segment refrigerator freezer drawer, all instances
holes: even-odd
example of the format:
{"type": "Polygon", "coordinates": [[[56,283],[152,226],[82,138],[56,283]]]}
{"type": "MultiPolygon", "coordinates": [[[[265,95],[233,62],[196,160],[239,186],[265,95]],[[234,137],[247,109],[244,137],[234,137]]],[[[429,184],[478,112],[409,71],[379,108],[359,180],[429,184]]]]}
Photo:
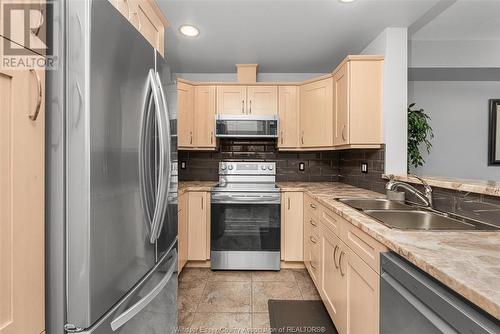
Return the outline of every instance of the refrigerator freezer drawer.
{"type": "Polygon", "coordinates": [[[177,250],[175,246],[169,253],[163,255],[158,263],[127,295],[93,326],[80,333],[87,334],[165,334],[176,333],[177,319],[177,289],[178,285],[177,276],[177,250]]]}

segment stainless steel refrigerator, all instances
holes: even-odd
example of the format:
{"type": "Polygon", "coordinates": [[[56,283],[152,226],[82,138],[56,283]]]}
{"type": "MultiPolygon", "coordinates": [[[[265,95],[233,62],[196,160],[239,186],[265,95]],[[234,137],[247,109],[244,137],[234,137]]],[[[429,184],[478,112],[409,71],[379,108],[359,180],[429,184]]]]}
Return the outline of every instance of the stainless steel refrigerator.
{"type": "Polygon", "coordinates": [[[165,61],[140,34],[107,0],[57,1],[53,9],[49,32],[54,53],[60,57],[55,71],[48,71],[47,88],[47,217],[47,333],[79,332],[96,334],[115,333],[147,334],[174,333],[177,322],[177,175],[176,128],[175,113],[169,110],[165,92],[170,82],[169,69],[165,61]]]}

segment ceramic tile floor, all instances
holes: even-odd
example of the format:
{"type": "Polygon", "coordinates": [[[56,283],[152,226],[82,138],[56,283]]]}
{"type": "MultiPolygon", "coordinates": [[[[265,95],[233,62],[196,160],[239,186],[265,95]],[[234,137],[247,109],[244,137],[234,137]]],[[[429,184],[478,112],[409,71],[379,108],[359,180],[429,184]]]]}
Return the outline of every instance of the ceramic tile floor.
{"type": "Polygon", "coordinates": [[[284,269],[278,272],[218,271],[213,273],[210,269],[192,268],[185,268],[179,278],[178,303],[179,317],[178,321],[180,329],[185,333],[269,333],[269,318],[267,304],[268,299],[297,300],[306,300],[321,299],[309,275],[305,269],[284,269]]]}

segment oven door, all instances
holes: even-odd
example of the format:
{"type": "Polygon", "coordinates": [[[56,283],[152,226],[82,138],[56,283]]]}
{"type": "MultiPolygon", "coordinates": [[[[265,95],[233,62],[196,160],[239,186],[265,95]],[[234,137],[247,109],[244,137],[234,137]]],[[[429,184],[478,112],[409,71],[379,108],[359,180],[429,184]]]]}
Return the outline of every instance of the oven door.
{"type": "Polygon", "coordinates": [[[271,269],[276,270],[276,265],[279,270],[280,242],[280,193],[217,193],[213,192],[211,203],[211,239],[212,269],[271,269]],[[246,263],[243,258],[247,259],[246,263]],[[267,268],[264,263],[268,264],[267,268]]]}

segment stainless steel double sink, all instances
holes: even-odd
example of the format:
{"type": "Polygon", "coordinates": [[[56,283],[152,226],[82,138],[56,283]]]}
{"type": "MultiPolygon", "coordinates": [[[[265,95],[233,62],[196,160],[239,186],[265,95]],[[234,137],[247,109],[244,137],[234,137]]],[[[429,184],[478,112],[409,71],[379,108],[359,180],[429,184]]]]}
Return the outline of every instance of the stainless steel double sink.
{"type": "Polygon", "coordinates": [[[484,231],[488,230],[491,231],[500,229],[499,227],[475,220],[449,213],[442,212],[435,210],[407,203],[381,198],[376,199],[362,198],[340,198],[339,201],[365,213],[369,216],[376,219],[388,227],[403,230],[437,230],[446,231],[461,230],[484,231]]]}

